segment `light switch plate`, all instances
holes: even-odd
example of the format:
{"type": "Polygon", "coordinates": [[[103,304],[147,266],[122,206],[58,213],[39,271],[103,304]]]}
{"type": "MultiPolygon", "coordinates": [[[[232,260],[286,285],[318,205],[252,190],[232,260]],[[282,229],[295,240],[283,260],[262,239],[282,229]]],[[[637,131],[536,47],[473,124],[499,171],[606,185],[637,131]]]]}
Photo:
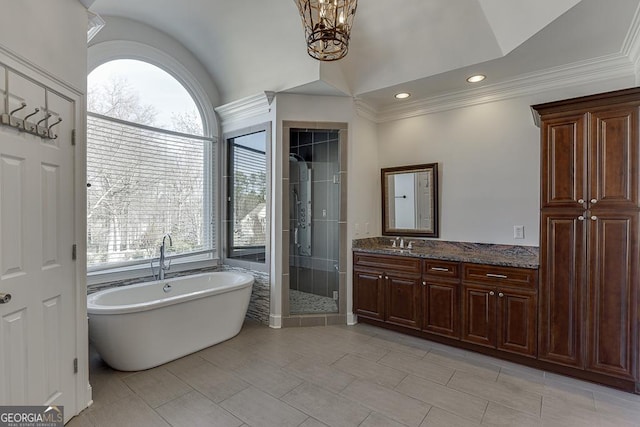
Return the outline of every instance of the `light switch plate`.
{"type": "Polygon", "coordinates": [[[524,226],[520,225],[514,225],[513,230],[513,235],[514,239],[524,239],[524,226]]]}

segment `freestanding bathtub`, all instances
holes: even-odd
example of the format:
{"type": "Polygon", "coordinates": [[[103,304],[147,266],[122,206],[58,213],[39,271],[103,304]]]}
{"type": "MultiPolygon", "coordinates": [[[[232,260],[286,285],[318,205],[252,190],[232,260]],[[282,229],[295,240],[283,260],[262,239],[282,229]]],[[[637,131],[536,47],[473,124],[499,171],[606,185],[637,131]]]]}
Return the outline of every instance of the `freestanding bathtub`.
{"type": "Polygon", "coordinates": [[[249,303],[254,277],[250,274],[234,272],[212,272],[108,289],[89,295],[87,299],[89,319],[89,338],[105,362],[116,370],[133,371],[149,369],[234,337],[240,332],[249,303]]]}

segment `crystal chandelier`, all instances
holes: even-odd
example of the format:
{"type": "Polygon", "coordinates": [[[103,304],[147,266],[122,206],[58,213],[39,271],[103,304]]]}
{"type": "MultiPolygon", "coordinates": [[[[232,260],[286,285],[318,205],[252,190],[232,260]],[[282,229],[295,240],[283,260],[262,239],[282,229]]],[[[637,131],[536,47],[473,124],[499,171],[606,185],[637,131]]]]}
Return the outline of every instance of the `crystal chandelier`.
{"type": "Polygon", "coordinates": [[[357,5],[357,0],[295,0],[297,4],[304,26],[308,52],[310,56],[321,61],[334,61],[342,58],[347,54],[350,37],[350,33],[357,5]]]}

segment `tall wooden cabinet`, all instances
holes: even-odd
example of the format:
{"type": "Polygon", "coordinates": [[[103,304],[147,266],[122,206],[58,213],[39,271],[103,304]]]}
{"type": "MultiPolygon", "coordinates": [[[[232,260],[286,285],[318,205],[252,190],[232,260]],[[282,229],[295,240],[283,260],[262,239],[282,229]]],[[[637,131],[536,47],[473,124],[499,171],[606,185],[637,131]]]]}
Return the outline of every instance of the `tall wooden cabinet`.
{"type": "Polygon", "coordinates": [[[639,158],[640,152],[639,129],[640,88],[638,88],[533,106],[540,117],[541,131],[541,227],[538,356],[541,360],[636,383],[636,391],[640,380],[638,369],[639,348],[638,326],[639,284],[638,269],[640,265],[639,242],[639,158]]]}

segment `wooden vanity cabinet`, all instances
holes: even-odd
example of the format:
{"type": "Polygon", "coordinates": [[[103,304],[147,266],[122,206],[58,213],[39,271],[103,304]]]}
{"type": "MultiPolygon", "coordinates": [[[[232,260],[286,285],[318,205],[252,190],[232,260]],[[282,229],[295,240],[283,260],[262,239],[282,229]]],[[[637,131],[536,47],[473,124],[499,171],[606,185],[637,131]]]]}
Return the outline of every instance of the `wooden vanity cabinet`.
{"type": "Polygon", "coordinates": [[[462,332],[461,339],[466,342],[532,357],[536,357],[537,321],[537,270],[464,263],[462,267],[462,332]]]}
{"type": "Polygon", "coordinates": [[[423,318],[422,329],[427,332],[456,339],[460,339],[459,324],[460,263],[448,261],[432,260],[423,260],[422,303],[423,318]]]}
{"type": "Polygon", "coordinates": [[[354,312],[359,316],[371,319],[384,321],[390,324],[416,329],[421,329],[421,264],[419,259],[409,257],[354,253],[354,278],[353,282],[354,298],[354,312]]]}

